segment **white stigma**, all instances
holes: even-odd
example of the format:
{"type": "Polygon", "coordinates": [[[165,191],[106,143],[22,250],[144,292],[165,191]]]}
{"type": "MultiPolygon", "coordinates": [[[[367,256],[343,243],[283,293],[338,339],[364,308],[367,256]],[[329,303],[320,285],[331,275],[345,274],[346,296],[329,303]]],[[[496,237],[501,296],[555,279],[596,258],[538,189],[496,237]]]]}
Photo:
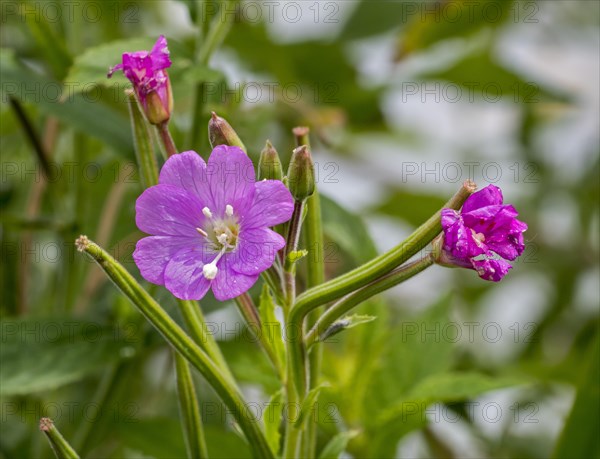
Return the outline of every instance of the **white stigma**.
{"type": "Polygon", "coordinates": [[[226,215],[230,217],[233,216],[233,207],[229,204],[227,204],[225,210],[226,215]]]}
{"type": "Polygon", "coordinates": [[[204,265],[203,268],[203,274],[206,279],[211,280],[215,279],[216,276],[218,272],[218,269],[216,265],[216,261],[215,259],[212,263],[204,265]]]}
{"type": "Polygon", "coordinates": [[[207,218],[211,219],[213,216],[211,211],[208,207],[204,207],[202,210],[203,215],[207,218]]]}
{"type": "Polygon", "coordinates": [[[216,237],[218,241],[221,245],[226,246],[228,242],[228,238],[227,234],[223,233],[216,237]]]}

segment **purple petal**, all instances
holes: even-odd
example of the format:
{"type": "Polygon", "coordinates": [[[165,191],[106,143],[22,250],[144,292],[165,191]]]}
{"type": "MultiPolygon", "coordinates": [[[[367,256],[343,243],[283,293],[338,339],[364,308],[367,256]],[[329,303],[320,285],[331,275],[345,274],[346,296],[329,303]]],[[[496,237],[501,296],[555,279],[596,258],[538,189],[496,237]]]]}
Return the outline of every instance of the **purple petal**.
{"type": "Polygon", "coordinates": [[[514,207],[510,205],[501,206],[495,205],[478,209],[463,215],[464,223],[478,233],[484,234],[485,239],[484,243],[492,250],[508,260],[513,260],[523,253],[524,247],[522,232],[527,229],[527,225],[515,218],[518,214],[514,207]]]}
{"type": "Polygon", "coordinates": [[[197,226],[202,228],[205,218],[202,214],[202,204],[194,194],[176,186],[159,184],[145,190],[136,202],[136,224],[140,230],[152,235],[171,236],[202,237],[196,231],[197,226]]]}
{"type": "Polygon", "coordinates": [[[252,229],[242,230],[239,237],[237,250],[229,255],[230,259],[229,264],[234,272],[248,275],[257,275],[272,266],[278,251],[285,245],[285,239],[275,232],[267,228],[254,228],[252,229]]]}
{"type": "Polygon", "coordinates": [[[255,183],[255,192],[253,201],[242,223],[243,227],[252,228],[265,227],[269,227],[286,222],[291,218],[294,206],[293,199],[289,191],[281,181],[275,180],[266,180],[255,183]]]}
{"type": "Polygon", "coordinates": [[[222,217],[228,204],[232,206],[236,215],[243,217],[252,202],[255,191],[255,176],[254,167],[249,157],[239,148],[220,145],[213,149],[208,161],[207,172],[214,205],[211,210],[215,216],[222,217]]]}
{"type": "Polygon", "coordinates": [[[466,226],[462,219],[457,212],[451,209],[443,209],[441,220],[444,233],[444,249],[453,257],[460,259],[465,259],[485,253],[485,249],[481,245],[474,237],[473,233],[470,228],[466,226]]]}
{"type": "Polygon", "coordinates": [[[203,249],[202,246],[192,246],[181,249],[169,262],[166,267],[164,275],[165,286],[175,297],[185,300],[199,300],[204,296],[210,287],[211,281],[205,278],[203,271],[204,264],[214,260],[215,254],[203,249]]]}
{"type": "Polygon", "coordinates": [[[164,285],[164,272],[168,263],[178,251],[185,247],[190,247],[200,242],[195,238],[164,236],[153,236],[146,237],[138,241],[136,248],[133,254],[133,258],[144,279],[152,283],[160,285],[164,285]]]}
{"type": "Polygon", "coordinates": [[[152,49],[150,53],[154,70],[164,69],[171,66],[171,61],[169,57],[169,51],[167,46],[167,42],[166,38],[162,35],[160,35],[152,49]]]}
{"type": "Polygon", "coordinates": [[[219,271],[216,277],[212,282],[212,288],[215,298],[220,301],[228,300],[236,297],[249,290],[255,284],[258,279],[259,275],[247,275],[235,272],[230,265],[231,259],[230,254],[225,254],[218,264],[219,271]]]}
{"type": "Polygon", "coordinates": [[[501,205],[503,202],[503,198],[502,191],[497,187],[493,185],[488,185],[488,186],[468,197],[463,206],[462,211],[463,214],[483,207],[494,205],[501,205]]]}
{"type": "Polygon", "coordinates": [[[159,178],[159,183],[169,185],[180,187],[196,195],[203,207],[213,208],[214,204],[211,195],[206,172],[207,167],[205,162],[195,151],[186,151],[179,154],[171,156],[162,167],[159,178]]]}
{"type": "Polygon", "coordinates": [[[474,268],[482,279],[495,282],[499,282],[508,272],[513,267],[507,261],[497,258],[493,258],[493,254],[489,253],[486,256],[479,260],[473,259],[471,260],[474,268]]]}

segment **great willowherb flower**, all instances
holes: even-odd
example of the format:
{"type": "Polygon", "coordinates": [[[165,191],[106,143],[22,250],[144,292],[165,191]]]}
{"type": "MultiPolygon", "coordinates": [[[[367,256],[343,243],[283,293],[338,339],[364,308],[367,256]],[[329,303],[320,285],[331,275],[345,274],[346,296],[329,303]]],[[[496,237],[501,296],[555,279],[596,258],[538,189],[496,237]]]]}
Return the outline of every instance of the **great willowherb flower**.
{"type": "Polygon", "coordinates": [[[518,214],[512,205],[504,205],[502,191],[492,184],[468,197],[460,212],[450,209],[443,209],[441,215],[441,223],[443,230],[443,238],[437,241],[436,248],[438,263],[447,266],[459,266],[476,270],[481,278],[496,282],[500,281],[512,267],[508,260],[514,260],[523,253],[525,247],[524,243],[523,232],[527,230],[527,225],[516,218],[518,214]]]}
{"type": "Polygon", "coordinates": [[[179,299],[201,299],[211,287],[216,298],[221,301],[236,297],[250,289],[261,273],[272,265],[277,253],[285,244],[284,238],[268,228],[290,220],[293,210],[293,200],[290,193],[281,181],[271,180],[256,181],[253,163],[240,148],[221,145],[213,149],[207,165],[197,153],[189,151],[170,157],[161,170],[158,185],[146,189],[136,202],[136,223],[139,229],[151,235],[138,241],[133,257],[143,277],[152,283],[163,285],[179,299]]]}
{"type": "Polygon", "coordinates": [[[106,76],[111,77],[115,71],[122,70],[124,74],[130,81],[148,119],[153,124],[159,124],[169,120],[173,103],[170,82],[166,71],[171,65],[166,39],[162,34],[156,42],[151,51],[139,51],[122,54],[122,63],[111,68],[106,76]]]}

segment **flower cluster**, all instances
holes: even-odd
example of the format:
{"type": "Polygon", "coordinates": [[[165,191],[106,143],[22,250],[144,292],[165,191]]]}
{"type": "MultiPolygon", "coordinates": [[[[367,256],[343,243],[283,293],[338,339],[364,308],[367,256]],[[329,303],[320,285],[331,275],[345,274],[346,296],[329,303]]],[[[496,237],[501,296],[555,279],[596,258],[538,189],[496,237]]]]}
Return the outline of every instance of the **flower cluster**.
{"type": "Polygon", "coordinates": [[[504,205],[502,191],[494,185],[490,185],[485,188],[471,195],[465,202],[460,212],[450,209],[443,209],[441,218],[441,222],[444,234],[443,249],[440,254],[439,263],[447,265],[464,267],[476,270],[482,279],[499,282],[512,267],[508,260],[514,260],[523,253],[525,247],[524,243],[523,232],[527,230],[527,225],[516,218],[518,214],[513,205],[504,205]]]}
{"type": "Polygon", "coordinates": [[[146,189],[136,202],[136,221],[138,228],[152,236],[141,239],[137,244],[133,257],[144,278],[152,283],[163,285],[179,299],[201,299],[211,287],[216,298],[222,301],[236,297],[250,289],[261,273],[272,265],[277,253],[285,244],[284,238],[268,228],[290,220],[293,210],[293,200],[288,190],[280,180],[255,181],[254,167],[250,159],[240,148],[221,145],[213,149],[207,165],[197,153],[189,151],[170,157],[161,170],[158,185],[146,189]]]}

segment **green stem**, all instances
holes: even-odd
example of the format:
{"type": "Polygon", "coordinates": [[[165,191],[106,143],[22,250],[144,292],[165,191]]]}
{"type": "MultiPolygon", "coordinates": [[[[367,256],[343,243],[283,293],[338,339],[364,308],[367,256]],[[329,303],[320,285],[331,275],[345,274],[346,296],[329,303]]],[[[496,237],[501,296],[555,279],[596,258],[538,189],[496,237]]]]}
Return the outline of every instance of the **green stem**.
{"type": "Polygon", "coordinates": [[[208,458],[207,446],[195,388],[188,362],[178,353],[174,352],[179,403],[183,422],[185,443],[187,448],[188,458],[195,459],[208,458]]]}
{"type": "Polygon", "coordinates": [[[207,327],[200,305],[197,301],[189,300],[177,300],[178,305],[189,333],[192,338],[221,369],[231,380],[234,380],[232,373],[217,343],[214,336],[207,327]]]}
{"type": "MultiPolygon", "coordinates": [[[[301,330],[305,316],[311,311],[324,304],[337,299],[375,280],[401,265],[417,253],[433,240],[441,231],[441,209],[439,210],[405,240],[394,248],[359,267],[343,275],[318,286],[314,287],[300,295],[290,311],[288,327],[295,330],[301,330]]],[[[302,337],[294,334],[289,337],[292,345],[288,361],[294,372],[294,380],[299,393],[304,393],[306,385],[305,358],[305,351],[302,337]]],[[[458,210],[475,189],[474,183],[467,180],[458,191],[443,207],[458,210]]]]}
{"type": "Polygon", "coordinates": [[[235,298],[236,305],[238,306],[238,310],[245,321],[248,328],[253,337],[265,353],[279,376],[282,376],[282,368],[273,348],[268,341],[267,334],[263,332],[260,318],[255,303],[247,292],[235,298]]]}
{"type": "Polygon", "coordinates": [[[168,122],[164,122],[157,125],[157,128],[162,145],[168,157],[170,157],[178,153],[178,151],[171,135],[168,126],[168,122]]]}
{"type": "Polygon", "coordinates": [[[134,92],[130,91],[127,95],[129,103],[129,110],[134,143],[134,148],[142,185],[144,189],[157,184],[158,182],[158,168],[149,127],[134,92]]]}
{"type": "Polygon", "coordinates": [[[40,429],[46,436],[54,453],[58,459],[79,459],[79,456],[54,425],[53,421],[49,418],[40,418],[40,429]]]}
{"type": "Polygon", "coordinates": [[[284,250],[284,258],[283,262],[284,266],[284,278],[286,298],[288,308],[291,308],[295,300],[296,291],[295,274],[295,263],[291,263],[288,258],[290,253],[297,250],[300,235],[302,215],[304,206],[304,201],[295,201],[293,213],[290,221],[288,225],[288,231],[285,249],[284,250]]]}
{"type": "MultiPolygon", "coordinates": [[[[293,380],[294,375],[292,367],[288,363],[287,367],[286,388],[286,403],[285,420],[286,424],[284,444],[282,459],[296,459],[298,456],[298,448],[300,439],[301,431],[296,425],[296,421],[299,415],[300,404],[297,390],[293,380]]],[[[292,343],[293,344],[288,336],[286,340],[286,350],[289,357],[292,343]]],[[[296,330],[295,333],[301,334],[301,330],[296,330]]],[[[287,333],[290,333],[289,328],[287,333]]]]}
{"type": "Polygon", "coordinates": [[[244,433],[255,457],[260,458],[274,458],[260,426],[260,422],[246,406],[242,395],[237,387],[207,355],[137,282],[128,271],[104,250],[85,236],[81,236],[76,243],[78,251],[84,251],[92,257],[121,291],[138,309],[151,324],[162,334],[166,341],[197,369],[216,392],[228,408],[244,433]]]}
{"type": "Polygon", "coordinates": [[[320,318],[307,335],[305,339],[306,348],[309,348],[319,342],[321,336],[325,332],[340,318],[353,308],[375,295],[391,288],[411,278],[427,268],[434,263],[434,258],[432,254],[429,254],[418,260],[400,267],[383,276],[379,279],[356,291],[349,294],[338,301],[329,308],[320,318]]]}

